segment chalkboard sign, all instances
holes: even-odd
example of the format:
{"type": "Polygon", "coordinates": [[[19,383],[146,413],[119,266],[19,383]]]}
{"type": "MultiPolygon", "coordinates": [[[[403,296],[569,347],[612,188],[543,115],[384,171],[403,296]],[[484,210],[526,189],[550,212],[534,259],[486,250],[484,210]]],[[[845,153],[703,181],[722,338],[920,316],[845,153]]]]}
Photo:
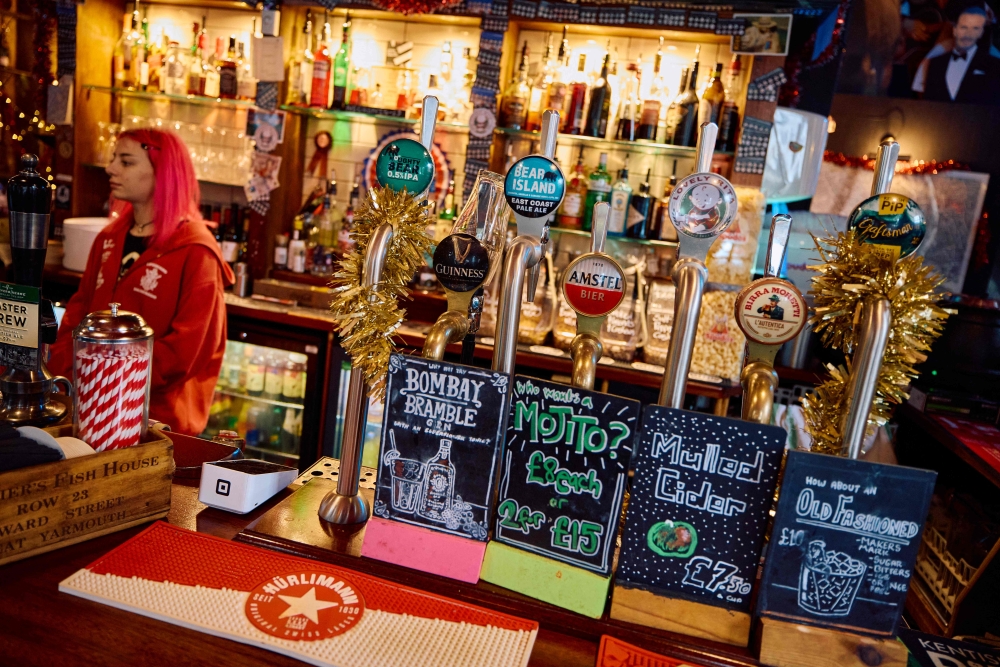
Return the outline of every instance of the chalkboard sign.
{"type": "Polygon", "coordinates": [[[761,616],[879,636],[893,636],[903,608],[937,473],[798,451],[789,452],[758,604],[761,616]]]}
{"type": "Polygon", "coordinates": [[[612,555],[633,446],[639,422],[640,403],[633,400],[517,375],[514,381],[506,441],[502,458],[495,537],[498,541],[605,575],[610,573],[612,555]]]}
{"type": "Polygon", "coordinates": [[[617,586],[646,589],[655,593],[745,612],[749,612],[752,584],[755,578],[774,495],[786,434],[782,428],[650,405],[644,412],[640,442],[633,459],[635,472],[616,578],[617,586]]]}
{"type": "Polygon", "coordinates": [[[503,373],[405,355],[392,355],[389,365],[387,390],[374,509],[374,515],[486,542],[492,512],[496,464],[506,416],[509,376],[503,373]]]}
{"type": "Polygon", "coordinates": [[[993,647],[918,632],[902,628],[899,631],[899,637],[911,654],[909,665],[916,667],[1000,667],[1000,649],[993,647]]]}

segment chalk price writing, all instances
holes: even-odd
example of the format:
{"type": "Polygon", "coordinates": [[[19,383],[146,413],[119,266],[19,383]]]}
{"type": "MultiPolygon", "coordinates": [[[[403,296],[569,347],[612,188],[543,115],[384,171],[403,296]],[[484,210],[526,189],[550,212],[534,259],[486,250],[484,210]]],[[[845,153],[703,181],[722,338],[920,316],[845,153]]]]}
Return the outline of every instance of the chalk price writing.
{"type": "Polygon", "coordinates": [[[565,516],[559,516],[555,521],[551,529],[551,545],[554,547],[590,556],[598,551],[603,530],[601,525],[587,521],[575,520],[565,516]]]}
{"type": "MultiPolygon", "coordinates": [[[[714,561],[710,558],[703,556],[696,556],[686,563],[685,567],[686,573],[682,584],[706,590],[713,593],[725,593],[743,595],[749,594],[752,585],[736,574],[738,567],[724,561],[714,561]]],[[[738,599],[733,599],[727,596],[732,601],[741,601],[738,599]]]]}
{"type": "Polygon", "coordinates": [[[536,451],[531,454],[528,462],[525,466],[528,471],[526,482],[530,484],[538,484],[542,486],[553,486],[556,493],[561,495],[580,494],[591,494],[595,500],[599,500],[603,489],[601,481],[597,479],[595,470],[590,470],[586,473],[575,473],[560,467],[558,459],[554,457],[547,457],[542,451],[536,451]]]}
{"type": "Polygon", "coordinates": [[[613,459],[617,457],[615,451],[631,434],[631,429],[625,422],[613,421],[608,424],[608,431],[601,427],[597,417],[574,414],[573,408],[568,406],[553,406],[545,411],[541,411],[537,402],[516,401],[514,411],[513,430],[518,431],[527,431],[527,438],[531,443],[554,444],[565,444],[574,448],[575,453],[580,454],[590,453],[597,454],[610,448],[609,457],[613,459]]]}
{"type": "Polygon", "coordinates": [[[804,543],[805,531],[801,530],[793,530],[786,528],[782,528],[782,532],[779,541],[779,546],[800,546],[804,543]]]}
{"type": "Polygon", "coordinates": [[[500,526],[520,531],[527,535],[532,529],[540,529],[546,520],[544,513],[531,510],[528,506],[521,507],[514,499],[507,499],[500,504],[498,512],[501,518],[500,526]]]}

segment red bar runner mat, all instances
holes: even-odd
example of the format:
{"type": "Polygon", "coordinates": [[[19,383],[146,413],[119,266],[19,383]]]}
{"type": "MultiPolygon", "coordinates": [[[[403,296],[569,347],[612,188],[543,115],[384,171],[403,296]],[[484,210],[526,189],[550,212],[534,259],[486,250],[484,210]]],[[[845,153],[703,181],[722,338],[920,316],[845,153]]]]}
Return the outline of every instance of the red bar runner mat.
{"type": "Polygon", "coordinates": [[[697,664],[661,655],[622,641],[604,634],[601,639],[596,667],[701,667],[697,664]]]}

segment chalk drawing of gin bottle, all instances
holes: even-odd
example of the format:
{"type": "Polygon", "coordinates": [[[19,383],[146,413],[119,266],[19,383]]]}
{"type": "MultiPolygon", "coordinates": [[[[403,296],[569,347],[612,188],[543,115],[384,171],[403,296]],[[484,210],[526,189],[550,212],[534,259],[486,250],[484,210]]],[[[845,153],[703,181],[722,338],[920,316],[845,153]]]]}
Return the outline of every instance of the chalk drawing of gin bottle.
{"type": "Polygon", "coordinates": [[[454,486],[456,471],[450,460],[450,449],[453,441],[446,439],[441,439],[439,450],[435,457],[427,461],[424,473],[423,482],[417,510],[417,515],[433,522],[445,523],[445,513],[450,509],[454,492],[454,486]]]}

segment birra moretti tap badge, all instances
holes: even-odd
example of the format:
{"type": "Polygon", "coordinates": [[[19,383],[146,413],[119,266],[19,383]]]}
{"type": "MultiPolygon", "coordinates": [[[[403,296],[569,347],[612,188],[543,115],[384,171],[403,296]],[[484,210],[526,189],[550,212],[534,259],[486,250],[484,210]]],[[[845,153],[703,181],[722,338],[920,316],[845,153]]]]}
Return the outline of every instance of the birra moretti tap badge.
{"type": "Polygon", "coordinates": [[[564,271],[564,291],[567,302],[578,314],[591,317],[601,317],[614,311],[622,301],[625,295],[625,282],[623,269],[610,257],[597,253],[588,253],[574,260],[564,271]]]}
{"type": "Polygon", "coordinates": [[[434,178],[434,162],[428,150],[416,140],[403,138],[392,141],[380,152],[376,160],[376,179],[380,185],[389,187],[397,193],[405,188],[407,192],[417,195],[427,190],[434,178]]]}
{"type": "Polygon", "coordinates": [[[874,246],[882,256],[893,261],[907,256],[916,250],[924,238],[926,227],[924,215],[916,202],[902,195],[889,193],[873,196],[860,204],[852,213],[848,221],[848,228],[855,231],[861,241],[874,246]]]}
{"type": "Polygon", "coordinates": [[[752,283],[743,289],[737,297],[735,305],[735,316],[740,328],[750,340],[768,345],[778,345],[784,343],[798,335],[805,323],[808,315],[808,308],[801,293],[792,285],[786,281],[776,278],[763,278],[752,283]]]}
{"type": "Polygon", "coordinates": [[[520,217],[533,219],[548,216],[556,210],[562,201],[565,191],[565,180],[559,168],[553,160],[539,155],[530,155],[516,162],[507,173],[504,189],[506,199],[512,210],[520,217]]]}

